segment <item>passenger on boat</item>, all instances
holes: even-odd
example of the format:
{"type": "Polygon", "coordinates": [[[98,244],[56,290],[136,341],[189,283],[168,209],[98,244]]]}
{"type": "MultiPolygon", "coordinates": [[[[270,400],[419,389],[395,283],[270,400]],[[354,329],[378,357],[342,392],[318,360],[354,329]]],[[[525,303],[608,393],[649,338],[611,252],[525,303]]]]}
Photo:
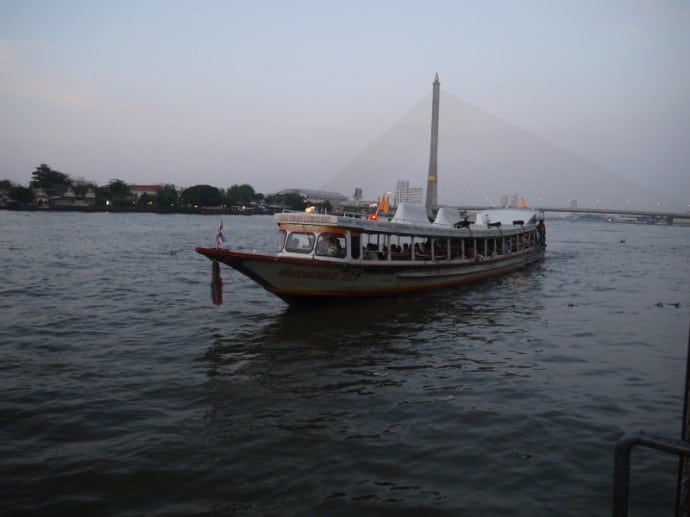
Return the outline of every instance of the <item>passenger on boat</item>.
{"type": "Polygon", "coordinates": [[[364,260],[374,260],[378,259],[378,249],[375,243],[368,243],[367,245],[362,247],[362,252],[364,260]]]}
{"type": "Polygon", "coordinates": [[[544,246],[545,244],[545,236],[546,232],[544,223],[543,219],[538,221],[539,222],[536,228],[539,235],[539,241],[540,245],[544,246]]]}
{"type": "Polygon", "coordinates": [[[329,241],[325,240],[327,239],[320,238],[317,245],[316,252],[317,255],[327,255],[328,253],[329,241]]]}
{"type": "Polygon", "coordinates": [[[328,255],[332,257],[337,257],[340,255],[341,249],[340,245],[338,241],[335,237],[330,237],[328,247],[328,255]]]}
{"type": "Polygon", "coordinates": [[[378,252],[378,259],[381,260],[387,260],[388,254],[388,248],[385,244],[382,246],[382,250],[378,252]]]}

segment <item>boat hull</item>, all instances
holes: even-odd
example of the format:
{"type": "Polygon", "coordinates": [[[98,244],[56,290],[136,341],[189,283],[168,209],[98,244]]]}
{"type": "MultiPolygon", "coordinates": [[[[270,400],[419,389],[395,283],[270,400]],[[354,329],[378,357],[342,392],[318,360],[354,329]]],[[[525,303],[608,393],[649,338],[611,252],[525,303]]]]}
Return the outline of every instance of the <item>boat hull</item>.
{"type": "Polygon", "coordinates": [[[215,248],[197,248],[196,251],[213,261],[218,261],[237,270],[257,282],[267,290],[293,305],[328,300],[383,297],[395,296],[428,291],[477,282],[492,277],[520,269],[544,258],[544,247],[536,247],[514,253],[480,261],[355,261],[347,262],[262,255],[215,248]]]}

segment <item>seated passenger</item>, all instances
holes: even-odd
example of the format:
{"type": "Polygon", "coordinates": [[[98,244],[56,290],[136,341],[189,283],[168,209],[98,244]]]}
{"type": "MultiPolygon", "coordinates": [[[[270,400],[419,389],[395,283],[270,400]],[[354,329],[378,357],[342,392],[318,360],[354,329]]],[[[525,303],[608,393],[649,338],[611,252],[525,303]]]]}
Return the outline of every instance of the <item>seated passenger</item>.
{"type": "Polygon", "coordinates": [[[328,253],[329,242],[326,239],[320,238],[316,249],[316,254],[319,255],[327,255],[328,253]]]}
{"type": "Polygon", "coordinates": [[[341,247],[338,241],[335,237],[330,237],[328,244],[328,256],[334,257],[338,257],[340,255],[341,247]]]}

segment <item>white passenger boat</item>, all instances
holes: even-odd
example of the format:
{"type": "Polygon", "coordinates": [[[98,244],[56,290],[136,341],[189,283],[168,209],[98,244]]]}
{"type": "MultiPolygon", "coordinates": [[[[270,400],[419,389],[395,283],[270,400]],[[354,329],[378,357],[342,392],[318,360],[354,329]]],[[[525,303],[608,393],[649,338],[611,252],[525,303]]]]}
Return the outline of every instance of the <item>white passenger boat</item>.
{"type": "Polygon", "coordinates": [[[281,213],[274,216],[278,226],[278,243],[276,253],[271,255],[240,252],[221,248],[195,248],[199,252],[214,261],[223,263],[241,272],[290,304],[342,299],[396,296],[467,284],[516,270],[543,258],[545,249],[542,212],[524,209],[481,210],[471,216],[449,206],[436,209],[439,82],[437,73],[434,83],[430,164],[428,177],[427,206],[399,203],[393,218],[301,213],[281,213]]]}
{"type": "Polygon", "coordinates": [[[278,226],[277,252],[273,254],[250,253],[221,248],[195,248],[198,253],[236,269],[291,305],[328,300],[396,296],[467,284],[519,269],[544,258],[545,244],[537,226],[543,223],[543,212],[526,209],[495,209],[477,212],[472,218],[454,208],[440,208],[433,222],[429,220],[424,206],[401,202],[391,220],[380,217],[375,220],[350,216],[288,212],[273,215],[278,226]]]}

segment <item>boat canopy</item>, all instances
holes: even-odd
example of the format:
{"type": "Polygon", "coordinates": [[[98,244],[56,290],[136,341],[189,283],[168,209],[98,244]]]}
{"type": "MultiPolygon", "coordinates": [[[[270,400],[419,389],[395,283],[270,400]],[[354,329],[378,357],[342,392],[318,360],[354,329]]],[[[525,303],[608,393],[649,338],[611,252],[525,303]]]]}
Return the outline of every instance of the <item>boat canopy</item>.
{"type": "Polygon", "coordinates": [[[435,225],[446,226],[453,226],[459,222],[463,220],[464,216],[460,214],[460,210],[454,208],[446,207],[441,207],[439,209],[434,222],[435,225]]]}
{"type": "Polygon", "coordinates": [[[405,202],[401,202],[397,207],[396,211],[391,221],[392,223],[411,224],[421,224],[428,225],[431,224],[427,215],[426,208],[422,205],[405,202]]]}

